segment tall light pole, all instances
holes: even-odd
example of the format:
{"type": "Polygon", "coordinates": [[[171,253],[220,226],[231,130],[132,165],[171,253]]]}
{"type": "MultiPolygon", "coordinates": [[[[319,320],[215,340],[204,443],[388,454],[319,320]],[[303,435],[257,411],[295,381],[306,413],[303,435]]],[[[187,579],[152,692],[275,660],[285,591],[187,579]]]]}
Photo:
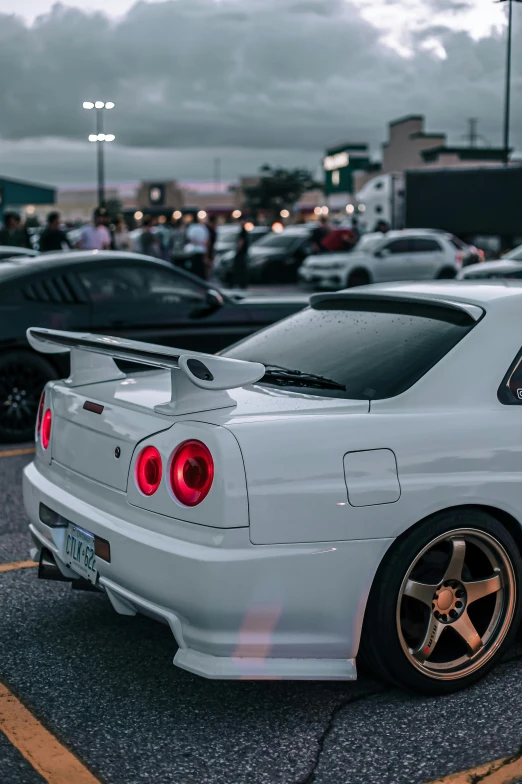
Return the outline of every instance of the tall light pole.
{"type": "Polygon", "coordinates": [[[98,206],[105,206],[105,177],[104,154],[104,143],[114,141],[116,137],[112,134],[104,134],[103,111],[113,109],[115,105],[113,102],[104,102],[100,101],[92,102],[83,102],[83,108],[87,110],[96,109],[96,134],[89,134],[89,141],[97,144],[97,176],[98,198],[98,206]]]}
{"type": "Polygon", "coordinates": [[[510,125],[510,110],[511,88],[511,60],[512,38],[512,6],[513,2],[522,2],[522,0],[498,0],[498,2],[508,2],[508,18],[507,41],[506,79],[505,88],[504,134],[504,140],[503,144],[504,156],[504,163],[507,167],[509,163],[509,147],[510,125]]]}

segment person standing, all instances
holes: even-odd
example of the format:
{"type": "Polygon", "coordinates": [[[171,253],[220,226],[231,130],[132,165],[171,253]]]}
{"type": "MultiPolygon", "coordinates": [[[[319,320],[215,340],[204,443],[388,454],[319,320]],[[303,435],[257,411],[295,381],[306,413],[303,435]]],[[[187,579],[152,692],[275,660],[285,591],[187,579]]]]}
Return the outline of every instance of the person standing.
{"type": "Polygon", "coordinates": [[[150,215],[145,215],[142,224],[142,229],[139,241],[139,252],[145,255],[162,259],[164,258],[163,249],[161,238],[155,230],[155,219],[150,215]]]}
{"type": "Polygon", "coordinates": [[[86,225],[83,229],[78,243],[78,247],[84,250],[109,250],[111,247],[111,238],[109,230],[107,226],[108,218],[108,214],[105,208],[101,207],[94,210],[92,223],[86,225]]]}
{"type": "Polygon", "coordinates": [[[209,233],[209,237],[207,249],[206,266],[206,276],[207,280],[210,280],[212,273],[213,266],[215,258],[215,247],[217,239],[216,216],[214,215],[209,215],[207,222],[207,228],[209,233]]]}
{"type": "Polygon", "coordinates": [[[50,212],[47,218],[47,225],[40,236],[39,243],[39,248],[40,252],[55,252],[72,247],[65,231],[60,228],[60,221],[61,215],[57,212],[50,212]]]}
{"type": "Polygon", "coordinates": [[[241,224],[241,229],[236,242],[236,249],[232,273],[232,287],[246,289],[248,286],[248,269],[247,265],[249,244],[249,235],[244,221],[241,224]]]}
{"type": "Polygon", "coordinates": [[[191,272],[201,278],[205,280],[205,261],[207,254],[210,234],[206,225],[200,223],[197,214],[189,225],[186,232],[186,239],[188,244],[184,250],[190,252],[191,272]]]}
{"type": "Polygon", "coordinates": [[[3,227],[0,231],[0,245],[10,246],[24,248],[31,248],[31,244],[28,232],[22,224],[20,216],[14,212],[6,212],[4,216],[4,222],[3,227]]]}
{"type": "Polygon", "coordinates": [[[122,214],[117,216],[114,226],[113,235],[113,244],[114,250],[121,251],[130,251],[130,242],[129,233],[122,214]]]}
{"type": "Polygon", "coordinates": [[[330,226],[328,218],[329,217],[323,216],[319,219],[319,224],[312,233],[311,237],[311,241],[314,253],[319,254],[325,252],[323,242],[330,232],[330,226]]]}

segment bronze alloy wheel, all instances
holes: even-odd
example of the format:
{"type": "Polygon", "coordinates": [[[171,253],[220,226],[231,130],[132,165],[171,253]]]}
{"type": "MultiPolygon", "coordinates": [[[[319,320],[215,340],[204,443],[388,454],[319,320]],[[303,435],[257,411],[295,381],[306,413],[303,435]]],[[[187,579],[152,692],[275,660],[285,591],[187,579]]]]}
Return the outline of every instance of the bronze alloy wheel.
{"type": "Polygon", "coordinates": [[[516,584],[515,571],[510,557],[500,542],[491,533],[471,528],[459,528],[436,537],[424,547],[407,570],[398,595],[396,621],[400,645],[409,662],[426,677],[441,681],[455,680],[466,677],[482,668],[496,653],[508,633],[514,616],[516,600],[516,584]]]}

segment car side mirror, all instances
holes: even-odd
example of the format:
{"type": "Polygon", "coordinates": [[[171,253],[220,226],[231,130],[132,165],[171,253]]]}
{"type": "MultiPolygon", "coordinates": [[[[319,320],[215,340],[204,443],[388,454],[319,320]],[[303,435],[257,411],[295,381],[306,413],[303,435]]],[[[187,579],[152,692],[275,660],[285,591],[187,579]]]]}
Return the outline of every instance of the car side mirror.
{"type": "Polygon", "coordinates": [[[218,310],[224,305],[224,298],[219,291],[212,289],[207,289],[205,296],[205,301],[192,312],[191,317],[194,318],[204,318],[211,315],[218,310]]]}
{"type": "Polygon", "coordinates": [[[219,291],[212,289],[208,289],[206,296],[206,301],[208,305],[212,310],[216,310],[220,308],[224,305],[224,301],[223,297],[219,291]]]}
{"type": "Polygon", "coordinates": [[[379,258],[385,258],[391,255],[391,251],[387,248],[383,248],[375,252],[375,256],[379,258]]]}

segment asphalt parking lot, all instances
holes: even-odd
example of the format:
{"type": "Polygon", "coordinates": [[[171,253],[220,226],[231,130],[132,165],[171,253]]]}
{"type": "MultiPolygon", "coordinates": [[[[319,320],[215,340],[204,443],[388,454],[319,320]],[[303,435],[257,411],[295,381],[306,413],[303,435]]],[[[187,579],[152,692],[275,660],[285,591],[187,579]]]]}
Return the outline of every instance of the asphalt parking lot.
{"type": "MultiPolygon", "coordinates": [[[[257,682],[211,682],[172,667],[175,645],[168,629],[145,618],[127,618],[116,614],[102,594],[75,592],[65,583],[38,582],[35,568],[20,568],[30,555],[21,494],[21,469],[33,456],[0,446],[0,684],[14,695],[14,701],[0,702],[0,779],[5,784],[81,784],[85,781],[118,784],[387,784],[421,784],[510,755],[518,755],[522,742],[522,639],[491,676],[473,689],[446,698],[428,699],[402,693],[362,675],[357,683],[257,682]],[[28,709],[35,723],[51,733],[57,744],[73,754],[86,774],[44,774],[28,760],[21,734],[7,732],[15,702],[28,709]]],[[[495,772],[489,767],[454,781],[498,784],[522,781],[522,769],[517,758],[495,772]]]]}

